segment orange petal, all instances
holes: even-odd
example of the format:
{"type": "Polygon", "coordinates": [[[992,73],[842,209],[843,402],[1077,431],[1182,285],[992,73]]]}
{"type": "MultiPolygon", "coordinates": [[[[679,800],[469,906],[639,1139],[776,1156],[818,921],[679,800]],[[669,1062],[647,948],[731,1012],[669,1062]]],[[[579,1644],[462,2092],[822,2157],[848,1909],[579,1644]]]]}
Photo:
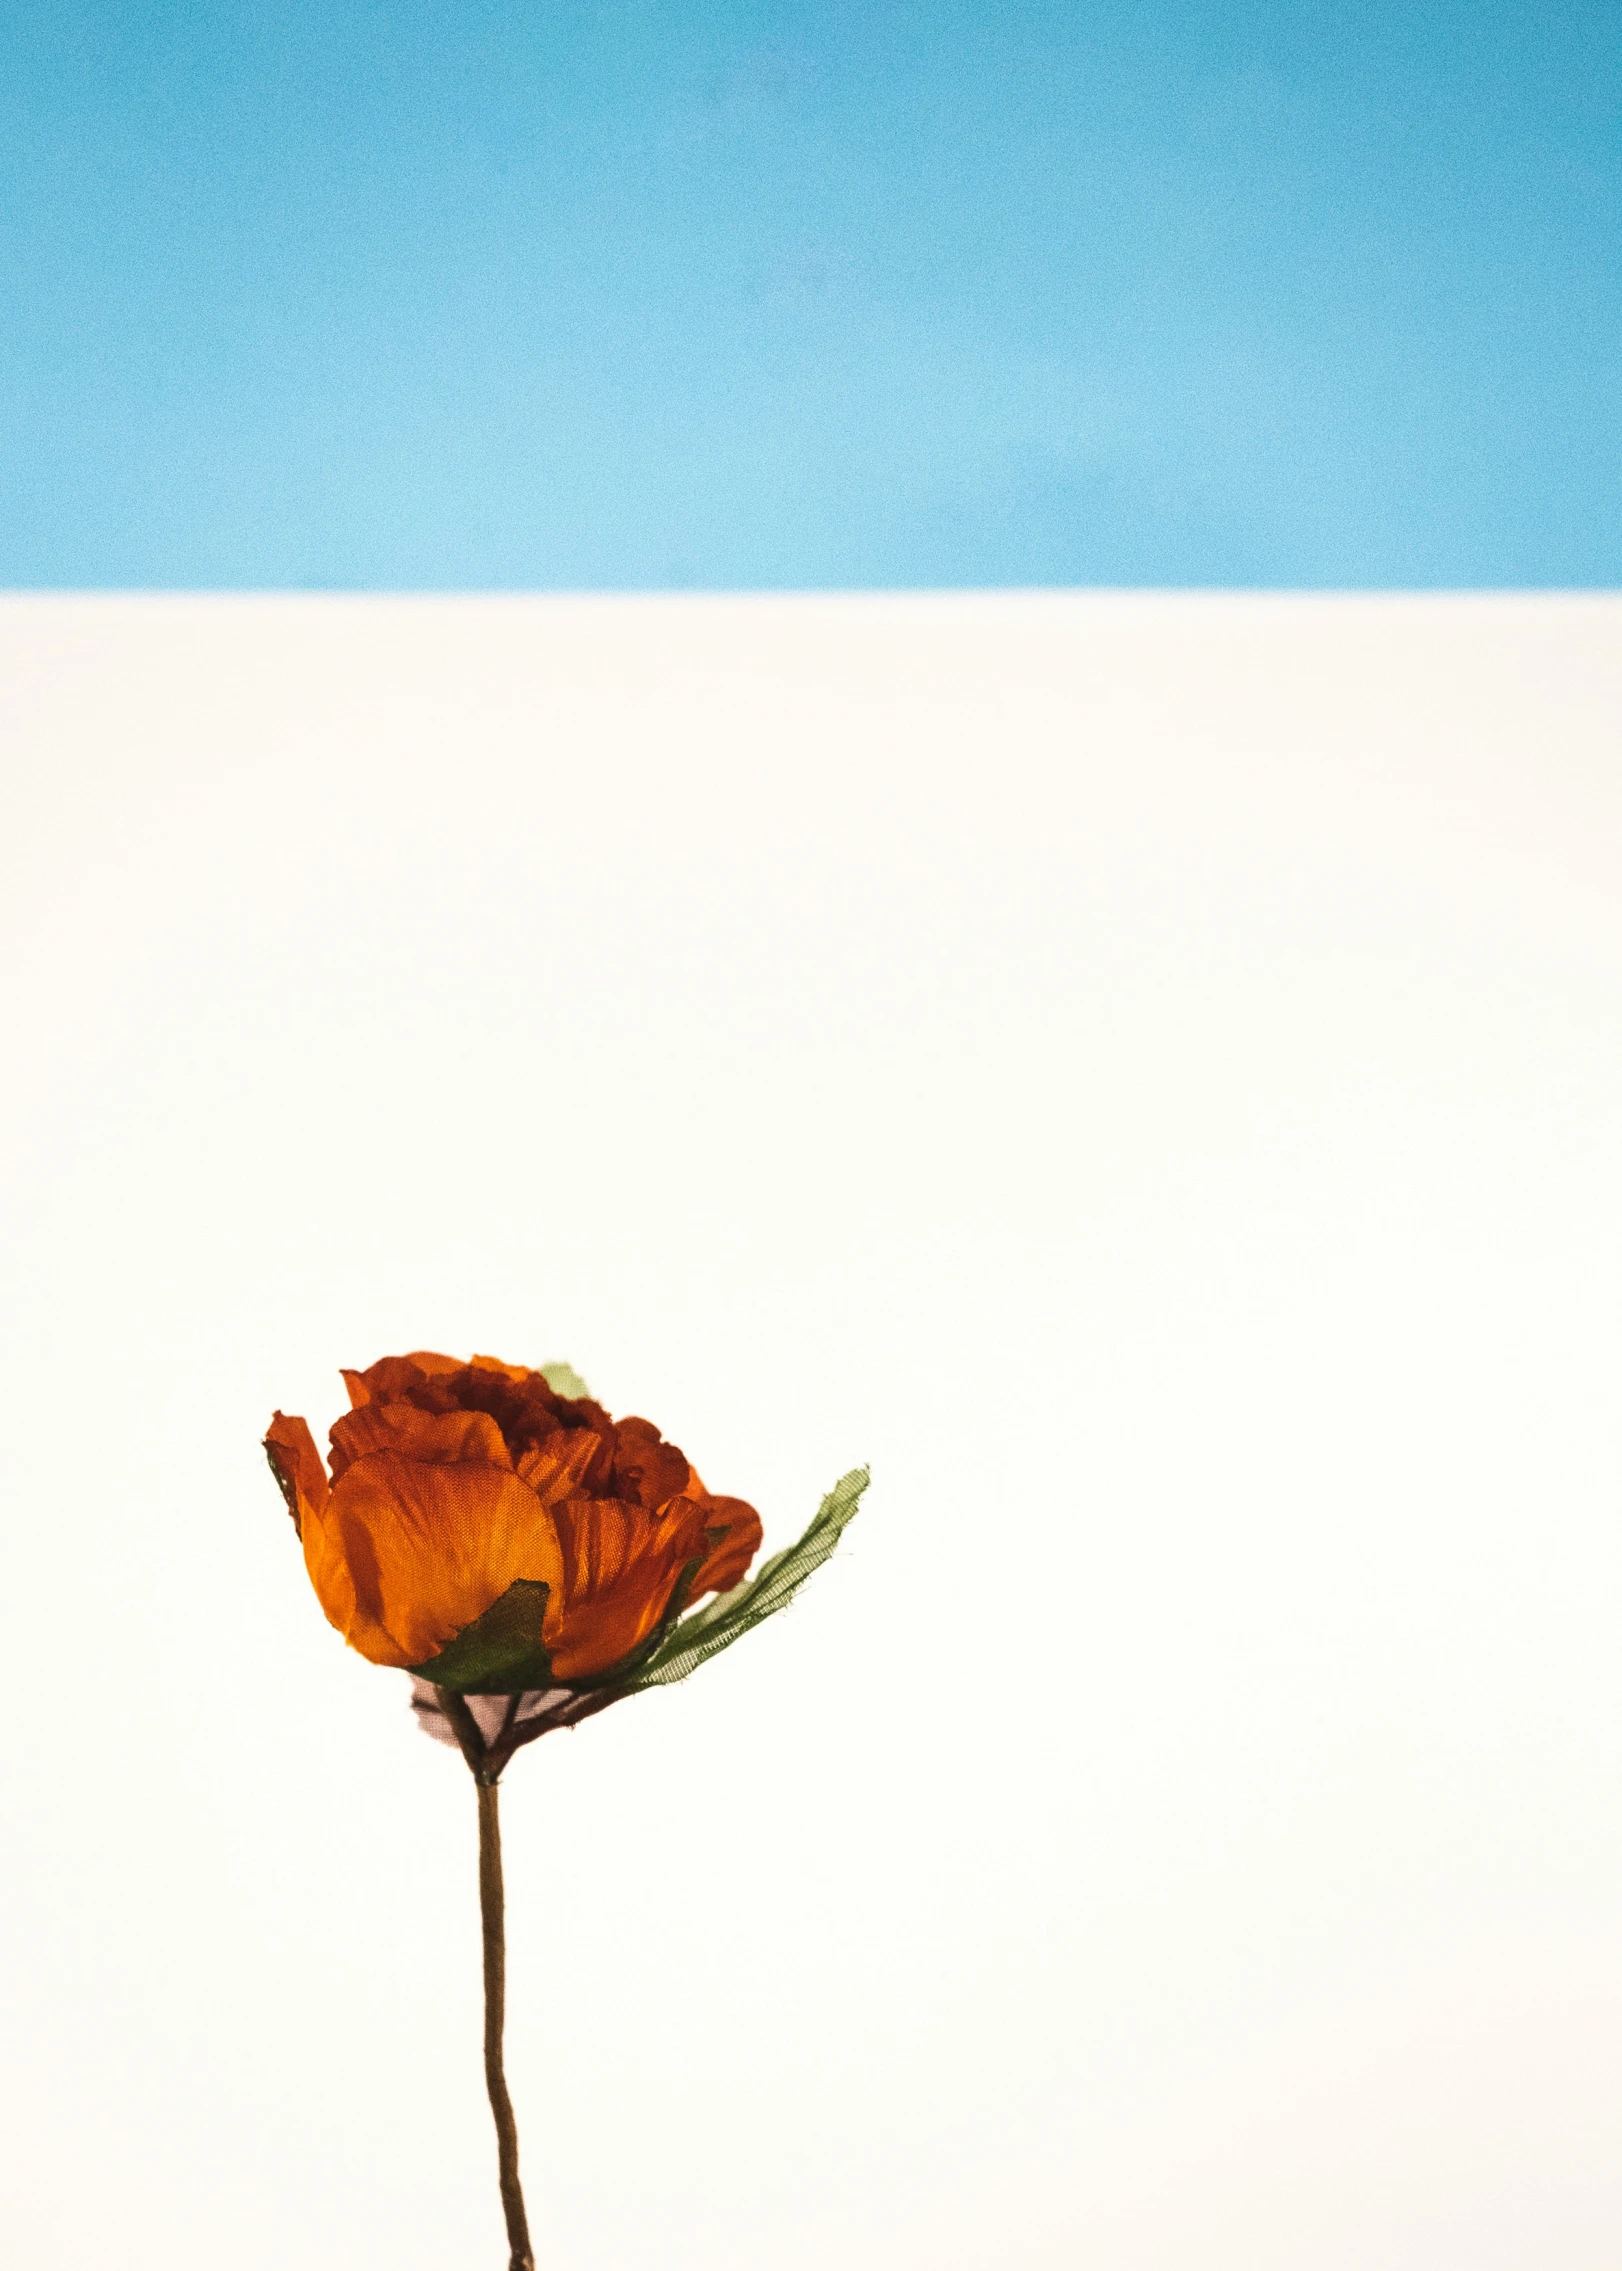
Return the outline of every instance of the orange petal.
{"type": "Polygon", "coordinates": [[[470,1360],[471,1367],[500,1373],[510,1381],[521,1383],[533,1376],[527,1367],[509,1365],[491,1356],[475,1354],[470,1360]]]}
{"type": "Polygon", "coordinates": [[[607,1669],[646,1639],[663,1617],[682,1567],[703,1549],[698,1508],[682,1499],[656,1514],[623,1500],[574,1498],[552,1508],[566,1571],[564,1587],[550,1599],[543,1629],[557,1677],[572,1680],[607,1669]]]}
{"type": "Polygon", "coordinates": [[[472,1461],[453,1463],[412,1459],[386,1448],[355,1459],[334,1486],[322,1518],[306,1532],[306,1564],[327,1615],[359,1652],[378,1663],[408,1666],[427,1661],[494,1602],[516,1578],[548,1583],[556,1600],[564,1584],[564,1564],[553,1522],[534,1495],[507,1467],[472,1461]]]}
{"type": "Polygon", "coordinates": [[[426,1351],[417,1351],[408,1356],[382,1358],[361,1372],[344,1367],[341,1371],[354,1408],[400,1400],[411,1388],[421,1386],[428,1377],[461,1369],[459,1360],[426,1351]]]}
{"type": "Polygon", "coordinates": [[[306,1421],[300,1417],[287,1417],[277,1410],[263,1443],[301,1536],[309,1520],[318,1517],[327,1500],[329,1487],[326,1471],[306,1421]]]}
{"type": "Polygon", "coordinates": [[[406,1660],[374,1615],[363,1613],[358,1604],[356,1584],[349,1567],[343,1534],[338,1523],[330,1518],[304,1523],[301,1534],[307,1573],[325,1615],[351,1646],[374,1663],[405,1665],[406,1660]]]}
{"type": "Polygon", "coordinates": [[[701,1522],[710,1548],[694,1580],[693,1595],[728,1591],[742,1580],[763,1539],[763,1526],[756,1510],[741,1500],[705,1495],[700,1502],[701,1522]]]}
{"type": "Polygon", "coordinates": [[[362,1371],[341,1367],[341,1374],[350,1397],[352,1409],[364,1408],[374,1403],[396,1400],[414,1386],[420,1385],[423,1376],[406,1358],[386,1358],[362,1371]]]}
{"type": "Polygon", "coordinates": [[[602,1439],[588,1428],[558,1429],[521,1455],[516,1462],[516,1471],[548,1508],[578,1493],[586,1474],[603,1447],[602,1439]]]}
{"type": "Polygon", "coordinates": [[[646,1419],[631,1417],[618,1422],[613,1429],[613,1479],[610,1487],[615,1495],[629,1499],[649,1509],[657,1509],[685,1491],[691,1469],[684,1453],[661,1438],[660,1431],[646,1419]]]}
{"type": "Polygon", "coordinates": [[[512,1462],[499,1426],[488,1414],[475,1411],[425,1412],[406,1402],[372,1403],[341,1417],[330,1430],[334,1484],[356,1459],[386,1448],[408,1457],[431,1462],[476,1461],[508,1468],[512,1462]]]}

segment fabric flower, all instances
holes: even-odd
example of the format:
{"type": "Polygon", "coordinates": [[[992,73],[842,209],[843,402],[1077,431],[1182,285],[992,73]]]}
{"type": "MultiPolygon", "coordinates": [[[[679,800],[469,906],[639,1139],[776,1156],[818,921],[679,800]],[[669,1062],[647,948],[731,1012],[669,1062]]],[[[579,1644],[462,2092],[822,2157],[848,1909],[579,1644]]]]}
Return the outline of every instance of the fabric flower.
{"type": "Polygon", "coordinates": [[[497,2135],[497,2175],[509,2246],[508,2271],[536,2271],[519,2172],[517,2127],[503,2062],[506,1945],[498,1786],[517,1750],[635,1693],[680,1681],[786,1606],[834,1550],[869,1485],[865,1467],[842,1476],[801,1536],[746,1577],[763,1535],[752,1506],[709,1493],[683,1453],[644,1418],[613,1420],[566,1364],[530,1370],[484,1356],[464,1361],[422,1351],[344,1373],[353,1408],[330,1429],[331,1459],[324,1465],[305,1420],[276,1412],[263,1446],[302,1543],[307,1569],[327,1618],[365,1658],[412,1673],[412,1704],[425,1730],[459,1748],[477,1786],[480,1917],[483,1939],[485,2079],[497,2135]]]}
{"type": "Polygon", "coordinates": [[[481,1355],[469,1361],[418,1351],[344,1373],[353,1408],[331,1428],[330,1480],[306,1421],[276,1413],[264,1446],[297,1528],[313,1587],[330,1622],[371,1662],[413,1670],[443,1689],[502,1694],[603,1680],[633,1668],[690,1601],[738,1587],[762,1540],[761,1520],[749,1504],[709,1493],[684,1454],[644,1418],[611,1419],[562,1366],[533,1371],[481,1355]]]}

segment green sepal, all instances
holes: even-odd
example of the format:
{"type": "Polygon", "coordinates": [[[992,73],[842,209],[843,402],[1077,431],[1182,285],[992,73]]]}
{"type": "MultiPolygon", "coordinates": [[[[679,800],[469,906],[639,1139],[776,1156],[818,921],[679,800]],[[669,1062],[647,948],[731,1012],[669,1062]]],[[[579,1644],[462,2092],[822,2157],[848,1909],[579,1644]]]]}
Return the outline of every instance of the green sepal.
{"type": "Polygon", "coordinates": [[[640,1664],[616,1681],[627,1693],[679,1681],[788,1604],[805,1580],[831,1555],[869,1483],[870,1473],[866,1467],[848,1472],[827,1495],[801,1539],[763,1564],[755,1576],[672,1624],[640,1664]]]}
{"type": "Polygon", "coordinates": [[[539,1369],[541,1375],[555,1394],[570,1400],[590,1400],[590,1390],[579,1374],[566,1362],[558,1361],[541,1365],[539,1369]]]}
{"type": "Polygon", "coordinates": [[[418,1677],[462,1693],[513,1694],[555,1686],[549,1656],[542,1642],[542,1627],[550,1589],[545,1581],[515,1580],[479,1617],[460,1631],[434,1658],[410,1668],[418,1677]]]}

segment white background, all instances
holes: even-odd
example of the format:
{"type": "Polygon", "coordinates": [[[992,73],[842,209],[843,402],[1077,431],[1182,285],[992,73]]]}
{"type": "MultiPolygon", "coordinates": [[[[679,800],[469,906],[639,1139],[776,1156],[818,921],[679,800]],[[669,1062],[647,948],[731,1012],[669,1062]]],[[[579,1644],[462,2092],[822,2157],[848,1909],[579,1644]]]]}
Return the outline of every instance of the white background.
{"type": "Polygon", "coordinates": [[[650,1415],[784,1543],[844,1468],[872,1460],[867,1509],[799,1605],[692,1680],[524,1753],[507,1781],[512,2073],[543,2271],[1443,2271],[1613,2271],[1622,2254],[1622,601],[1097,597],[774,600],[32,600],[0,607],[5,790],[4,1933],[0,2116],[8,2260],[38,2267],[493,2271],[504,2259],[479,2058],[473,1795],[461,1762],[415,1731],[402,1678],[349,1656],[320,1616],[258,1443],[275,1404],[325,1429],[343,1401],[336,1368],[414,1346],[575,1363],[612,1409],[650,1415]]]}

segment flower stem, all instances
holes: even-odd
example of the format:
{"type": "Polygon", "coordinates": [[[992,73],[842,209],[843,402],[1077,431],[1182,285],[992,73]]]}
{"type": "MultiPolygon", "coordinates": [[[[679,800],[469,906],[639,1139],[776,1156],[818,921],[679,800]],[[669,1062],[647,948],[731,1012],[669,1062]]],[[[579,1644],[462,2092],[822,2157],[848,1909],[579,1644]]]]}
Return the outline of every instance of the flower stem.
{"type": "Polygon", "coordinates": [[[504,1897],[500,1837],[498,1783],[476,1778],[479,1821],[479,1875],[483,1947],[485,2075],[498,2139],[499,2184],[510,2246],[509,2271],[536,2271],[518,2170],[518,2142],[515,2118],[503,2067],[505,1987],[504,1897]]]}

